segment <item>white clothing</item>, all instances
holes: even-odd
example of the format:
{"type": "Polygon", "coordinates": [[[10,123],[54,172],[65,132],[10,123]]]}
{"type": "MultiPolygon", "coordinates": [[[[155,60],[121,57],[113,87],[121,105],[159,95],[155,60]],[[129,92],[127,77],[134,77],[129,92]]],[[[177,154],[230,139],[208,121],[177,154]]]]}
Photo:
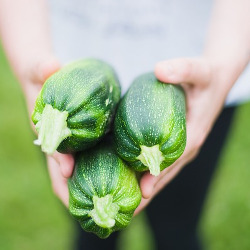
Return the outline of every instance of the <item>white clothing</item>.
{"type": "MultiPolygon", "coordinates": [[[[129,86],[136,77],[146,72],[153,71],[156,63],[170,58],[199,56],[202,52],[212,5],[212,0],[203,1],[199,0],[139,0],[135,1],[127,0],[50,0],[50,4],[52,32],[56,54],[59,58],[64,63],[80,58],[93,57],[101,59],[111,64],[117,72],[122,86],[122,92],[125,93],[129,86]]],[[[250,98],[250,64],[240,77],[227,98],[227,104],[235,104],[250,98]]]]}

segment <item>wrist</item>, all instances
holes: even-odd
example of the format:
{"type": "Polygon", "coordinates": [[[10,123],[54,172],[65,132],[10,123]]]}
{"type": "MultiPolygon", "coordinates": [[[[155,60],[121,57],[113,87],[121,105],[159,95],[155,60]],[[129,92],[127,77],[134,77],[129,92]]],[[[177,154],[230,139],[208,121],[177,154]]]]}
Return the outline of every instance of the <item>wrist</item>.
{"type": "Polygon", "coordinates": [[[211,83],[215,85],[216,85],[216,89],[220,92],[225,93],[225,97],[226,97],[228,93],[235,83],[247,65],[248,61],[246,58],[232,58],[226,57],[212,56],[206,55],[202,57],[206,60],[210,66],[212,74],[211,75],[211,83]]]}
{"type": "Polygon", "coordinates": [[[244,70],[248,63],[249,63],[250,57],[250,52],[244,51],[247,53],[239,53],[238,55],[231,53],[233,54],[219,53],[215,54],[208,50],[204,52],[203,57],[209,64],[216,79],[224,83],[224,87],[230,90],[233,85],[244,70]]]}

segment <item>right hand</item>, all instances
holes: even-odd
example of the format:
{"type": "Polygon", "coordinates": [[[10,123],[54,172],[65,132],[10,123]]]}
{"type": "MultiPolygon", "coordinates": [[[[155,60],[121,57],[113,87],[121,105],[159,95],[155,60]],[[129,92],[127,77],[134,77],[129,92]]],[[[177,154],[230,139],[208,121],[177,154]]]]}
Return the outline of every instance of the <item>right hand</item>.
{"type": "Polygon", "coordinates": [[[143,198],[139,206],[136,211],[137,214],[148,205],[151,201],[167,184],[173,180],[182,169],[185,166],[197,156],[202,146],[205,141],[223,107],[227,95],[230,89],[233,85],[233,81],[227,81],[228,72],[223,69],[226,67],[220,67],[212,60],[205,57],[200,57],[198,58],[177,58],[161,62],[156,65],[155,74],[160,81],[167,83],[177,84],[181,83],[186,95],[186,106],[187,112],[186,116],[187,120],[187,144],[184,152],[180,158],[170,166],[161,171],[160,175],[156,177],[151,175],[149,172],[144,173],[140,181],[140,185],[143,198]]]}

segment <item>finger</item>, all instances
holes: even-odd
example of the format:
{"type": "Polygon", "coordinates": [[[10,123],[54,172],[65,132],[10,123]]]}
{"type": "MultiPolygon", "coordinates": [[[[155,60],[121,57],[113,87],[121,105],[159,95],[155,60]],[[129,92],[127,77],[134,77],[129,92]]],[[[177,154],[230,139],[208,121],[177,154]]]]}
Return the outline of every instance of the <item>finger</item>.
{"type": "Polygon", "coordinates": [[[148,204],[151,200],[152,199],[145,199],[143,197],[139,205],[136,209],[134,213],[134,216],[138,215],[148,204]]]}
{"type": "Polygon", "coordinates": [[[140,181],[140,186],[143,198],[147,199],[151,198],[154,194],[155,185],[166,175],[170,172],[171,172],[174,167],[175,169],[175,167],[181,159],[180,157],[175,163],[161,171],[160,175],[156,177],[156,176],[151,175],[149,172],[144,173],[140,181]]]}
{"type": "Polygon", "coordinates": [[[140,186],[143,198],[147,199],[151,197],[153,192],[154,186],[157,181],[158,178],[152,175],[148,172],[147,172],[145,173],[144,173],[140,181],[140,186]]]}
{"type": "Polygon", "coordinates": [[[53,74],[61,68],[59,61],[55,58],[51,57],[49,58],[41,61],[36,64],[34,64],[31,71],[30,72],[30,80],[34,82],[43,84],[47,78],[53,74]]]}
{"type": "Polygon", "coordinates": [[[62,176],[61,173],[59,166],[56,160],[51,156],[47,156],[47,160],[49,173],[51,178],[53,190],[54,192],[60,199],[64,204],[64,205],[68,207],[69,200],[69,196],[67,184],[67,179],[62,176]]]}
{"type": "Polygon", "coordinates": [[[73,155],[69,154],[62,154],[58,152],[55,152],[52,156],[57,162],[61,171],[61,175],[62,173],[63,177],[68,178],[71,176],[74,168],[74,160],[73,155]]]}
{"type": "Polygon", "coordinates": [[[41,73],[41,77],[42,81],[44,81],[53,74],[58,71],[61,67],[61,66],[58,60],[54,58],[50,59],[49,61],[45,63],[40,65],[41,73]]]}
{"type": "Polygon", "coordinates": [[[153,189],[153,193],[150,195],[152,196],[156,195],[154,194],[156,193],[171,181],[181,170],[184,167],[194,158],[197,152],[196,149],[194,149],[191,147],[187,145],[184,152],[181,156],[181,157],[176,160],[173,164],[161,171],[160,175],[158,176],[157,180],[154,185],[153,189]]]}
{"type": "Polygon", "coordinates": [[[163,82],[170,83],[187,83],[198,84],[202,86],[207,85],[210,80],[210,68],[208,64],[203,60],[199,58],[177,58],[179,59],[174,59],[160,62],[156,64],[155,70],[155,74],[158,79],[163,82]]]}

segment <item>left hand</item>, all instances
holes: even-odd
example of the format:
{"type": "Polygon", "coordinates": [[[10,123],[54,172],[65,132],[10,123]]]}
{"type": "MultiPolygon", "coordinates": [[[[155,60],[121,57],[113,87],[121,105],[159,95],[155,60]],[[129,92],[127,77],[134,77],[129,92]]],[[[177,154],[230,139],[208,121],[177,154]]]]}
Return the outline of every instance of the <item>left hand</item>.
{"type": "MultiPolygon", "coordinates": [[[[31,114],[34,108],[35,101],[46,79],[60,69],[60,64],[58,60],[51,55],[50,55],[38,61],[31,64],[24,64],[26,67],[23,68],[27,69],[20,72],[23,73],[19,75],[19,79],[22,85],[25,95],[29,113],[31,114]]],[[[46,155],[48,170],[50,175],[52,188],[54,192],[67,208],[68,204],[69,196],[67,184],[67,180],[72,174],[74,166],[74,157],[70,154],[63,154],[56,152],[51,155],[46,155]]],[[[32,125],[33,129],[35,130],[33,123],[32,125]]]]}
{"type": "Polygon", "coordinates": [[[205,58],[181,58],[161,62],[156,65],[155,72],[156,77],[162,82],[176,84],[181,84],[185,91],[186,97],[186,105],[187,113],[186,117],[187,121],[187,144],[184,153],[177,161],[167,168],[162,171],[159,176],[156,177],[151,175],[147,172],[143,175],[140,181],[140,185],[143,198],[138,208],[136,209],[135,214],[139,213],[160,191],[163,188],[179,173],[183,167],[197,156],[204,142],[223,107],[227,95],[232,84],[227,81],[225,76],[221,67],[217,66],[209,60],[205,58]]]}

